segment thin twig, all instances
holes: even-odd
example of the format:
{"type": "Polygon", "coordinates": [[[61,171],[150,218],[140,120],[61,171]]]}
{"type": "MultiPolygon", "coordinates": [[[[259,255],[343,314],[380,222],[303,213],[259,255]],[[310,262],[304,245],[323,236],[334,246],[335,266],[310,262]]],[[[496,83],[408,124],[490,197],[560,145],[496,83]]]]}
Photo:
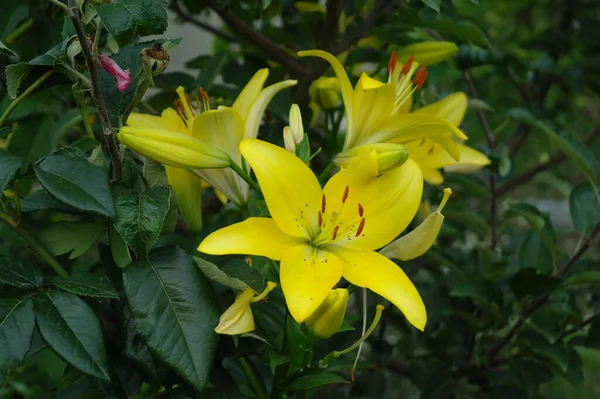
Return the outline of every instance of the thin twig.
{"type": "Polygon", "coordinates": [[[20,95],[14,100],[10,104],[0,118],[0,126],[2,126],[17,106],[32,92],[38,87],[48,78],[56,71],[52,69],[45,73],[41,76],[32,84],[20,95]]]}
{"type": "MultiPolygon", "coordinates": [[[[548,160],[532,167],[522,174],[518,176],[506,181],[499,186],[496,191],[496,196],[501,197],[513,189],[529,181],[540,172],[547,170],[563,162],[567,158],[566,154],[561,152],[553,156],[548,160]]],[[[591,144],[594,140],[600,136],[600,129],[596,129],[590,133],[582,140],[586,144],[591,144]]]]}
{"type": "Polygon", "coordinates": [[[345,0],[327,0],[326,7],[326,18],[324,19],[319,41],[319,48],[324,49],[330,48],[337,39],[339,32],[339,19],[344,6],[345,0]]]}
{"type": "MultiPolygon", "coordinates": [[[[496,225],[497,203],[496,186],[495,171],[493,167],[489,167],[489,186],[491,195],[490,214],[491,212],[490,229],[490,247],[492,251],[496,248],[497,242],[497,229],[496,225]]],[[[490,128],[485,115],[483,111],[479,110],[476,113],[483,128],[488,146],[491,152],[493,152],[495,147],[495,142],[493,134],[490,128]]],[[[480,98],[474,85],[469,72],[465,70],[463,73],[465,80],[473,98],[478,99],[480,98]]]]}
{"type": "Polygon", "coordinates": [[[237,38],[229,33],[221,30],[210,25],[196,18],[195,18],[184,10],[183,9],[177,0],[172,0],[168,8],[175,13],[182,21],[187,22],[201,29],[212,33],[217,36],[232,42],[236,42],[237,38]]]}
{"type": "Polygon", "coordinates": [[[91,94],[98,111],[98,115],[103,131],[112,166],[114,181],[120,181],[122,174],[122,162],[113,132],[108,111],[102,95],[97,58],[92,52],[89,41],[79,15],[76,5],[76,0],[68,0],[68,10],[67,14],[71,20],[80,43],[83,55],[89,70],[91,82],[91,94]]]}
{"type": "Polygon", "coordinates": [[[600,314],[596,314],[587,318],[579,324],[576,326],[563,332],[554,342],[558,342],[562,340],[570,335],[580,331],[582,330],[600,316],[600,314]]]}

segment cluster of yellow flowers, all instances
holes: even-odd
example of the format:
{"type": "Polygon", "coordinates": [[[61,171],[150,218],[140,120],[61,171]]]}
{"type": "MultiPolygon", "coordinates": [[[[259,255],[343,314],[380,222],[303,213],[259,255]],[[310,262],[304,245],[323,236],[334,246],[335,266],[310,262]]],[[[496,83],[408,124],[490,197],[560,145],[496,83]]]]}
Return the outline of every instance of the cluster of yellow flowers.
{"type": "MultiPolygon", "coordinates": [[[[184,220],[191,230],[199,231],[202,222],[200,208],[201,180],[208,182],[222,198],[240,205],[247,203],[250,192],[246,172],[253,170],[272,218],[252,217],[212,233],[201,242],[198,251],[213,255],[236,254],[264,256],[280,262],[280,282],[290,314],[299,323],[305,322],[318,336],[330,336],[341,327],[348,298],[347,290],[334,288],[342,277],[358,287],[366,287],[387,299],[402,311],[410,323],[420,330],[424,329],[427,317],[424,304],[416,288],[403,271],[391,259],[408,260],[422,255],[435,241],[444,220],[441,212],[451,193],[450,189],[444,189],[444,197],[438,208],[413,231],[397,238],[411,223],[421,203],[424,181],[434,184],[443,183],[442,168],[457,171],[474,171],[491,162],[485,155],[463,144],[467,137],[458,128],[467,109],[467,99],[464,93],[454,93],[435,103],[412,111],[413,93],[423,85],[428,72],[411,57],[401,62],[393,55],[390,61],[388,82],[381,82],[363,73],[354,89],[339,59],[324,51],[302,51],[297,55],[320,57],[331,63],[336,77],[319,79],[310,90],[313,102],[324,108],[337,104],[339,90],[345,109],[345,139],[342,151],[334,160],[341,169],[322,186],[308,165],[295,154],[296,147],[305,137],[299,108],[295,104],[290,111],[290,125],[284,129],[284,148],[256,139],[263,113],[274,94],[297,83],[292,79],[263,88],[269,70],[259,70],[242,91],[231,107],[210,108],[208,97],[203,90],[193,99],[178,88],[179,100],[159,116],[132,114],[118,135],[120,142],[135,151],[165,164],[169,183],[175,192],[184,220]]],[[[249,304],[264,297],[275,285],[270,283],[266,291],[257,296],[250,288],[238,294],[236,301],[222,316],[216,331],[225,334],[239,334],[255,328],[249,304]]]]}

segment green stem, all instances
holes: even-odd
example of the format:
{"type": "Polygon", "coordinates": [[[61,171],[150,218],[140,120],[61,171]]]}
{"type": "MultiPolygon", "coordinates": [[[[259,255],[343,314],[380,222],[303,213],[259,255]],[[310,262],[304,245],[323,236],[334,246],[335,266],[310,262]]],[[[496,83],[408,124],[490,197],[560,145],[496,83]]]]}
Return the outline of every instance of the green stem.
{"type": "Polygon", "coordinates": [[[13,31],[8,34],[5,38],[4,40],[4,44],[8,45],[12,43],[20,37],[30,29],[33,24],[34,20],[30,16],[24,23],[19,26],[13,31]]]}
{"type": "Polygon", "coordinates": [[[246,360],[243,358],[241,356],[238,360],[241,366],[253,389],[258,397],[266,399],[267,397],[264,391],[255,376],[246,360]]]}
{"type": "Polygon", "coordinates": [[[325,368],[330,360],[339,358],[339,357],[352,351],[358,347],[363,342],[369,337],[376,327],[381,317],[384,307],[381,305],[377,305],[376,309],[376,313],[374,318],[370,326],[366,332],[362,337],[349,347],[341,351],[334,351],[325,356],[319,363],[319,367],[325,368]]]}
{"type": "Polygon", "coordinates": [[[91,125],[89,121],[89,116],[87,108],[87,105],[85,101],[85,97],[82,91],[83,90],[78,87],[78,83],[75,83],[72,87],[72,91],[78,108],[80,112],[82,118],[82,122],[86,133],[90,138],[95,139],[95,137],[91,125]]]}
{"type": "Polygon", "coordinates": [[[62,67],[66,69],[71,73],[78,77],[79,79],[88,89],[91,88],[91,81],[84,75],[70,66],[63,62],[62,67]]]}
{"type": "Polygon", "coordinates": [[[323,185],[329,176],[332,170],[335,168],[334,160],[333,158],[330,162],[319,176],[318,179],[321,184],[322,185],[323,185]]]}
{"type": "Polygon", "coordinates": [[[94,36],[93,49],[94,53],[98,54],[100,37],[101,36],[101,32],[104,26],[103,22],[100,19],[97,25],[95,37],[94,36]]]}
{"type": "Polygon", "coordinates": [[[61,277],[65,279],[69,276],[67,272],[40,242],[32,235],[23,229],[9,216],[3,213],[0,213],[0,220],[3,220],[7,224],[24,239],[25,239],[31,248],[38,256],[42,260],[48,265],[61,277]]]}
{"type": "Polygon", "coordinates": [[[47,72],[41,76],[30,86],[19,96],[14,100],[13,100],[9,106],[0,118],[0,126],[2,126],[17,106],[32,92],[54,73],[53,69],[47,72]]]}
{"type": "Polygon", "coordinates": [[[230,164],[230,168],[235,172],[245,181],[256,191],[260,194],[262,194],[262,192],[259,185],[245,172],[241,169],[239,165],[232,161],[230,164]]]}
{"type": "Polygon", "coordinates": [[[51,3],[52,3],[57,6],[61,8],[64,12],[68,13],[69,11],[69,9],[67,5],[63,3],[58,0],[47,0],[51,3]]]}

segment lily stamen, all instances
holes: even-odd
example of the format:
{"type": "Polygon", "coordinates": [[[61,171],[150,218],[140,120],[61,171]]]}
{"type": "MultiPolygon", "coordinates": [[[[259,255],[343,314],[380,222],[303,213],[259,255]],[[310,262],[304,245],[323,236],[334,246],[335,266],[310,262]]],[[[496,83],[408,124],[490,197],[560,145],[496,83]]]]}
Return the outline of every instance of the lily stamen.
{"type": "Polygon", "coordinates": [[[349,186],[346,186],[346,187],[343,194],[342,201],[342,203],[343,205],[346,201],[348,197],[349,193],[349,186]]]}
{"type": "Polygon", "coordinates": [[[407,75],[410,71],[414,60],[414,56],[412,55],[411,55],[404,66],[403,67],[400,74],[403,76],[407,75]]]}
{"type": "Polygon", "coordinates": [[[324,215],[326,208],[326,199],[325,195],[322,196],[321,207],[321,213],[323,213],[324,215]]]}
{"type": "Polygon", "coordinates": [[[394,71],[396,67],[397,63],[397,56],[395,52],[392,52],[390,56],[390,59],[388,63],[388,70],[389,74],[392,74],[394,71]]]}
{"type": "Polygon", "coordinates": [[[362,217],[364,213],[364,209],[362,205],[359,202],[358,207],[358,212],[360,217],[362,217]]]}
{"type": "Polygon", "coordinates": [[[359,237],[362,232],[364,228],[365,222],[366,221],[365,218],[362,218],[360,222],[359,226],[356,232],[355,237],[359,237]]]}

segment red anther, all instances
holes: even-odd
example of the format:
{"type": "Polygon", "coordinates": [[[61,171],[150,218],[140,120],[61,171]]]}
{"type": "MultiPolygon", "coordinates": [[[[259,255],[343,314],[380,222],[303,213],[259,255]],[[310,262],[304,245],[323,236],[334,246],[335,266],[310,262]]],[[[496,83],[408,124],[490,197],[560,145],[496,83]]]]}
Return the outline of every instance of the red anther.
{"type": "Polygon", "coordinates": [[[401,71],[401,75],[407,75],[409,72],[411,68],[412,64],[414,60],[414,56],[412,55],[411,55],[404,66],[403,67],[401,71]]]}
{"type": "Polygon", "coordinates": [[[336,238],[339,227],[340,226],[336,226],[333,231],[332,238],[332,240],[335,240],[336,238]]]}
{"type": "Polygon", "coordinates": [[[361,204],[358,204],[358,212],[360,217],[362,217],[364,213],[364,209],[361,204]]]}
{"type": "Polygon", "coordinates": [[[413,78],[413,84],[417,85],[418,84],[425,69],[423,68],[425,67],[421,67],[415,74],[413,78]]]}
{"type": "Polygon", "coordinates": [[[428,76],[428,72],[429,71],[425,70],[421,77],[421,78],[418,84],[417,85],[417,89],[421,89],[421,88],[424,84],[428,76]]]}
{"type": "Polygon", "coordinates": [[[393,73],[396,67],[397,63],[397,56],[395,52],[392,52],[388,63],[388,69],[389,73],[393,73]]]}
{"type": "Polygon", "coordinates": [[[345,203],[348,197],[349,193],[349,186],[346,186],[345,190],[343,194],[342,203],[345,203]]]}
{"type": "Polygon", "coordinates": [[[198,94],[199,93],[194,93],[196,104],[197,107],[199,107],[200,103],[200,98],[198,94]]]}
{"type": "Polygon", "coordinates": [[[320,211],[318,214],[318,223],[319,229],[322,225],[322,214],[320,211]]]}
{"type": "Polygon", "coordinates": [[[208,104],[209,98],[209,97],[207,93],[203,88],[204,87],[200,87],[199,90],[201,97],[202,95],[203,100],[207,102],[208,104]]]}
{"type": "Polygon", "coordinates": [[[357,237],[361,234],[364,228],[365,224],[365,218],[362,218],[359,225],[355,235],[357,237]]]}
{"type": "Polygon", "coordinates": [[[321,208],[321,213],[323,213],[324,215],[326,208],[326,199],[325,195],[322,195],[321,208]]]}

